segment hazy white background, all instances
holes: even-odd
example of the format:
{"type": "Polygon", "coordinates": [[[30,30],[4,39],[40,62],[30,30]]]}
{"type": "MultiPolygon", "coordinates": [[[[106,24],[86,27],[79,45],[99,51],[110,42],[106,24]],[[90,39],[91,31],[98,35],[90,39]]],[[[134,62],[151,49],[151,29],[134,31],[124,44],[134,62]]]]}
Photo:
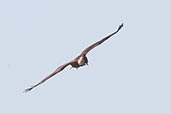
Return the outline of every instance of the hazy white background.
{"type": "Polygon", "coordinates": [[[1,0],[0,3],[0,78],[0,113],[3,114],[171,114],[171,23],[171,4],[170,0],[83,0],[1,0]],[[62,72],[27,94],[23,93],[24,89],[38,82],[53,71],[59,66],[71,60],[79,54],[88,46],[115,31],[123,21],[124,26],[120,32],[102,45],[94,49],[88,54],[89,62],[89,66],[82,67],[78,70],[71,69],[68,67],[62,72]]]}

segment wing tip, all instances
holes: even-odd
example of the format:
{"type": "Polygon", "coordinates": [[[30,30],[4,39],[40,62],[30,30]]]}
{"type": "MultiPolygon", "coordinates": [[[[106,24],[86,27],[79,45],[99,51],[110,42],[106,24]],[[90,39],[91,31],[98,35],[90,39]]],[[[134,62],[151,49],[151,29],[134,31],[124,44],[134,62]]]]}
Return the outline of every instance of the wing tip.
{"type": "Polygon", "coordinates": [[[123,23],[119,26],[118,30],[120,30],[124,25],[124,23],[123,23]]]}
{"type": "Polygon", "coordinates": [[[25,88],[24,93],[26,93],[32,90],[34,88],[32,87],[26,89],[25,88]]]}

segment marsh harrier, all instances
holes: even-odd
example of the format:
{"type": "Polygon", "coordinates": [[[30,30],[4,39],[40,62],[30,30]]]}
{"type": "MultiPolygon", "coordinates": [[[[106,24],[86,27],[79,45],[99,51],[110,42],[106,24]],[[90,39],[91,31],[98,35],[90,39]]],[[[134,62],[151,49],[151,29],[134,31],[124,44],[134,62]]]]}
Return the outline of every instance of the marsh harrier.
{"type": "Polygon", "coordinates": [[[38,83],[29,88],[28,88],[24,91],[27,92],[31,90],[39,85],[43,83],[50,78],[61,71],[66,67],[69,65],[70,65],[74,68],[79,69],[77,68],[81,67],[85,65],[88,65],[88,60],[86,56],[87,53],[91,50],[97,46],[101,44],[115,34],[123,27],[123,24],[121,24],[116,31],[106,37],[99,41],[93,44],[84,50],[82,52],[80,55],[71,61],[58,67],[55,71],[46,77],[38,83]]]}

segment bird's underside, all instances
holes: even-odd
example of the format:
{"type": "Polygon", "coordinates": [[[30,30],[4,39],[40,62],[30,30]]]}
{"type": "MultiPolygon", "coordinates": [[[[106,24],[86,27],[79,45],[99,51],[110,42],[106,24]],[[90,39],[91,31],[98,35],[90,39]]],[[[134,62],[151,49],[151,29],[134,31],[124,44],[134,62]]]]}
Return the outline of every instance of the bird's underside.
{"type": "Polygon", "coordinates": [[[46,77],[38,83],[37,84],[32,86],[32,87],[26,89],[25,92],[27,92],[31,90],[44,82],[53,76],[61,71],[66,67],[69,65],[73,66],[72,67],[77,69],[82,66],[87,65],[88,65],[88,60],[86,56],[87,53],[91,50],[97,46],[101,44],[115,34],[123,27],[123,24],[121,24],[116,31],[106,37],[99,41],[93,44],[84,50],[83,50],[81,54],[73,60],[65,64],[60,66],[52,73],[46,77]]]}

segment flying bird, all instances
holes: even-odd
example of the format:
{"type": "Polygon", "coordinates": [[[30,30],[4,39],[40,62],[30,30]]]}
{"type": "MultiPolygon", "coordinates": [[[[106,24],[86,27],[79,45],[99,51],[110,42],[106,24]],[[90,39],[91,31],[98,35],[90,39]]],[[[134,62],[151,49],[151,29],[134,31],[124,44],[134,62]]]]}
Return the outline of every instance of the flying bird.
{"type": "Polygon", "coordinates": [[[69,65],[70,65],[74,68],[79,69],[77,68],[81,67],[85,65],[88,65],[88,60],[86,56],[89,51],[90,51],[97,46],[101,44],[112,36],[116,34],[123,26],[123,22],[118,28],[116,31],[111,34],[107,36],[101,40],[93,44],[84,50],[83,50],[81,54],[71,61],[58,67],[55,71],[46,77],[38,83],[29,88],[25,89],[25,92],[31,91],[32,89],[43,83],[53,76],[61,71],[66,67],[69,65]]]}

